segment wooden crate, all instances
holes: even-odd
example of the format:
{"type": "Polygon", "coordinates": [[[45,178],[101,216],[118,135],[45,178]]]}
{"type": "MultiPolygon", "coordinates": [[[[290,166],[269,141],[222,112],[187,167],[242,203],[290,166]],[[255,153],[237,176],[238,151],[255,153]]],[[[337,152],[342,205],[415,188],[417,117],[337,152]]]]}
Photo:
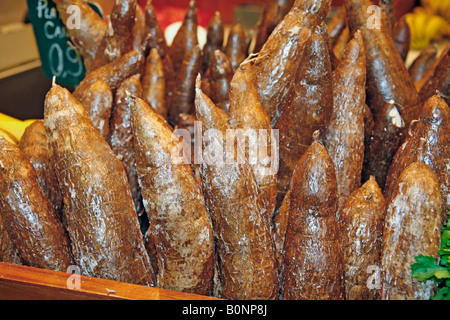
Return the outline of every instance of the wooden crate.
{"type": "Polygon", "coordinates": [[[204,296],[173,291],[169,290],[143,286],[96,278],[92,277],[80,276],[80,289],[68,289],[67,281],[71,274],[5,263],[0,262],[0,299],[5,300],[33,300],[37,299],[42,300],[137,300],[216,300],[215,298],[204,296]]]}

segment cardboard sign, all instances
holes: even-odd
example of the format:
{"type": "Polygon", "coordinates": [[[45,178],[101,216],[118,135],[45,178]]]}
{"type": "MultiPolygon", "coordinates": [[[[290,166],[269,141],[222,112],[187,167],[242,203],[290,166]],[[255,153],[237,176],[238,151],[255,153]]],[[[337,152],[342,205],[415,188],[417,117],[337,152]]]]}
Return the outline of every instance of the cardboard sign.
{"type": "MultiPolygon", "coordinates": [[[[86,72],[82,58],[78,51],[73,49],[69,43],[70,39],[66,28],[61,19],[55,4],[52,0],[27,0],[29,17],[32,24],[44,72],[47,77],[51,80],[55,75],[57,83],[70,86],[77,86],[84,78],[86,72]]],[[[99,13],[100,9],[93,7],[99,13]]]]}

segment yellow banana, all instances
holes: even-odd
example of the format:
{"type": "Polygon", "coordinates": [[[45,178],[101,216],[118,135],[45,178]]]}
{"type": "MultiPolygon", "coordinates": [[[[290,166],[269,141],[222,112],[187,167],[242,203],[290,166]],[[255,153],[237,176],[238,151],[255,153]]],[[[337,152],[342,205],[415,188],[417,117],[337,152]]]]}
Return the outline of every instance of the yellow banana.
{"type": "Polygon", "coordinates": [[[424,8],[431,13],[441,16],[445,19],[450,22],[450,0],[421,0],[421,4],[423,8],[424,8]]]}
{"type": "Polygon", "coordinates": [[[450,22],[450,0],[444,0],[441,5],[442,5],[440,10],[439,13],[442,16],[450,22]]]}
{"type": "Polygon", "coordinates": [[[448,33],[450,28],[450,24],[446,20],[440,16],[430,13],[430,11],[426,9],[421,7],[417,7],[413,12],[407,14],[406,17],[407,23],[409,24],[411,31],[411,48],[416,49],[423,49],[428,46],[432,40],[439,40],[443,35],[448,33]]]}
{"type": "Polygon", "coordinates": [[[425,34],[424,29],[424,27],[428,18],[428,14],[421,10],[417,10],[412,13],[407,14],[406,17],[407,21],[410,26],[411,32],[412,37],[421,38],[423,38],[425,34]]]}
{"type": "Polygon", "coordinates": [[[7,140],[13,143],[18,144],[19,142],[17,138],[14,135],[7,131],[1,128],[0,129],[0,136],[5,138],[7,140]]]}
{"type": "Polygon", "coordinates": [[[0,129],[7,132],[8,134],[13,136],[19,142],[25,130],[29,125],[35,121],[34,119],[33,119],[22,121],[7,115],[0,113],[0,129]]]}
{"type": "Polygon", "coordinates": [[[427,24],[425,30],[425,37],[429,39],[437,40],[441,37],[443,32],[447,25],[447,23],[442,17],[434,15],[435,16],[431,16],[427,21],[427,24]]]}
{"type": "Polygon", "coordinates": [[[17,119],[8,115],[1,113],[0,114],[0,123],[4,121],[21,121],[17,119]]]}

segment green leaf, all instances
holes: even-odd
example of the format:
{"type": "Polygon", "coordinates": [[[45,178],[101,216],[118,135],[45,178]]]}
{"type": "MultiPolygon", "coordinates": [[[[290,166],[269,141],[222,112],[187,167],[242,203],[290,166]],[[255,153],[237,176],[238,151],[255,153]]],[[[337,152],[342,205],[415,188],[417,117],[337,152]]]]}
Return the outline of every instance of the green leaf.
{"type": "Polygon", "coordinates": [[[432,297],[431,300],[450,300],[450,287],[447,286],[447,287],[440,288],[438,292],[435,297],[432,297]]]}
{"type": "Polygon", "coordinates": [[[450,250],[450,230],[446,230],[442,232],[441,237],[441,247],[442,249],[446,249],[450,250]]]}
{"type": "Polygon", "coordinates": [[[417,278],[421,281],[425,281],[431,279],[435,277],[435,273],[438,271],[446,270],[446,268],[440,266],[436,261],[434,257],[428,256],[418,255],[420,256],[415,257],[416,263],[411,265],[412,276],[417,278]]]}
{"type": "Polygon", "coordinates": [[[417,277],[420,281],[433,280],[439,284],[439,290],[435,297],[431,298],[433,300],[450,300],[450,210],[448,213],[449,219],[444,224],[441,229],[441,245],[438,253],[440,256],[440,260],[438,264],[434,257],[420,255],[415,257],[416,263],[412,264],[411,267],[412,276],[417,277]]]}
{"type": "Polygon", "coordinates": [[[450,258],[449,260],[450,256],[448,255],[441,255],[440,264],[441,266],[446,267],[450,267],[450,258]]]}

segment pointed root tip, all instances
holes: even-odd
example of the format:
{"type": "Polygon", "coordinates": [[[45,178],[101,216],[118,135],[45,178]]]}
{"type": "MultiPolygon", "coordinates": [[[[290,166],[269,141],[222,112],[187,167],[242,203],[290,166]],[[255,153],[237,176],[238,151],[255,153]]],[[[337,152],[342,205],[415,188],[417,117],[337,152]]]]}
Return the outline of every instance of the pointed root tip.
{"type": "Polygon", "coordinates": [[[113,35],[114,37],[114,31],[113,26],[112,24],[110,15],[107,15],[107,28],[106,32],[107,30],[107,35],[112,37],[113,35]]]}
{"type": "Polygon", "coordinates": [[[316,130],[315,132],[314,130],[313,137],[313,141],[316,142],[320,142],[320,132],[321,134],[320,130],[316,130]]]}
{"type": "Polygon", "coordinates": [[[436,90],[435,93],[435,95],[439,97],[440,98],[444,99],[448,98],[448,96],[444,94],[444,93],[439,90],[436,90]]]}
{"type": "Polygon", "coordinates": [[[201,92],[201,75],[202,74],[198,73],[196,79],[195,86],[196,90],[200,90],[201,92]]]}
{"type": "Polygon", "coordinates": [[[152,34],[148,32],[144,39],[140,47],[140,50],[144,52],[150,49],[151,46],[150,41],[152,37],[152,34]]]}
{"type": "Polygon", "coordinates": [[[136,95],[135,95],[129,91],[127,90],[125,90],[126,95],[125,100],[129,103],[133,102],[133,103],[137,101],[137,99],[136,95]]]}

